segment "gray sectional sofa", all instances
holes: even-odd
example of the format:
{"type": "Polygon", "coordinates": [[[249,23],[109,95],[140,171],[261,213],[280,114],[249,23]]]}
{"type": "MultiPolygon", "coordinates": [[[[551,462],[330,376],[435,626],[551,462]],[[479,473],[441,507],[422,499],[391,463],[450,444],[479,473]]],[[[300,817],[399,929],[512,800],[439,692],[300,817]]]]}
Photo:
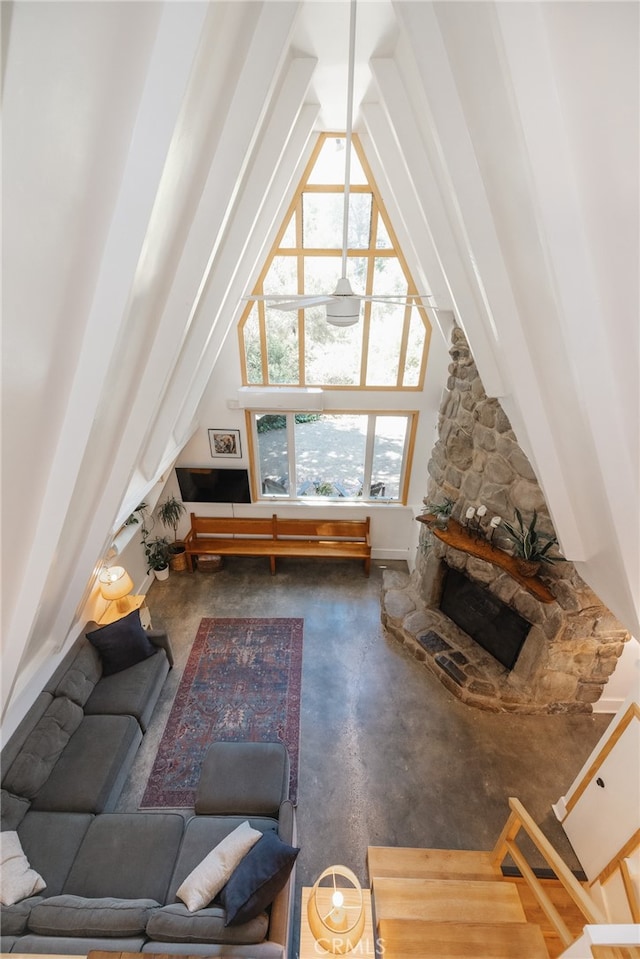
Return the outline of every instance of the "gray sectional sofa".
{"type": "Polygon", "coordinates": [[[250,794],[243,785],[237,807],[218,815],[208,787],[200,805],[208,814],[184,815],[178,812],[113,813],[115,805],[173,659],[167,635],[159,630],[145,633],[157,651],[129,667],[104,676],[101,656],[84,637],[78,640],[2,752],[2,831],[16,831],[29,864],[47,884],[41,892],[2,909],[0,950],[5,953],[85,954],[90,950],[238,956],[260,959],[285,959],[291,906],[292,876],[259,915],[247,922],[225,926],[225,908],[212,904],[191,914],[175,893],[184,879],[221,840],[246,820],[259,832],[276,834],[285,845],[295,841],[295,816],[292,804],[270,789],[250,794]]]}

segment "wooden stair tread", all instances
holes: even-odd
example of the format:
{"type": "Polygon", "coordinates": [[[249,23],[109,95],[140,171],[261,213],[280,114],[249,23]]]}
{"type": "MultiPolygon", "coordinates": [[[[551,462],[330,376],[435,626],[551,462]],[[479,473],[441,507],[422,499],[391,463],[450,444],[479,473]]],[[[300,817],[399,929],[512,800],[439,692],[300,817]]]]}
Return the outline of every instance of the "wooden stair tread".
{"type": "Polygon", "coordinates": [[[626,946],[602,945],[592,945],[591,948],[593,959],[640,959],[640,946],[626,946]]]}
{"type": "Polygon", "coordinates": [[[470,922],[483,922],[489,915],[495,923],[526,922],[524,911],[515,885],[498,881],[449,880],[379,877],[374,879],[373,887],[376,915],[378,919],[418,919],[456,922],[463,920],[470,922]]]}
{"type": "Polygon", "coordinates": [[[378,925],[378,938],[384,945],[384,959],[461,959],[545,959],[549,958],[542,933],[537,926],[526,923],[447,923],[397,919],[381,919],[378,925]]]}
{"type": "Polygon", "coordinates": [[[379,876],[388,877],[489,880],[502,877],[500,869],[492,863],[492,852],[457,850],[399,847],[369,846],[368,851],[368,867],[371,880],[379,876]]]}

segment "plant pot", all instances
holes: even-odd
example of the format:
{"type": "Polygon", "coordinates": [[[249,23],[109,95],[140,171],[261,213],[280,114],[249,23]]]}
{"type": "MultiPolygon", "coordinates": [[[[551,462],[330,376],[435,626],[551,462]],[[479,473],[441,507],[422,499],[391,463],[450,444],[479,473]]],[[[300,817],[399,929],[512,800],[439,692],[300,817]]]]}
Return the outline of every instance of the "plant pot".
{"type": "Polygon", "coordinates": [[[174,543],[169,548],[169,566],[172,571],[185,571],[187,568],[187,562],[185,546],[181,543],[174,543]]]}
{"type": "Polygon", "coordinates": [[[516,558],[515,562],[517,571],[523,576],[532,577],[536,575],[540,568],[541,562],[529,560],[522,558],[516,558]]]}
{"type": "Polygon", "coordinates": [[[449,516],[437,516],[433,524],[437,529],[444,530],[448,529],[449,521],[449,516]]]}
{"type": "Polygon", "coordinates": [[[153,570],[155,578],[160,581],[164,581],[168,579],[169,575],[169,565],[161,569],[155,569],[153,570]]]}

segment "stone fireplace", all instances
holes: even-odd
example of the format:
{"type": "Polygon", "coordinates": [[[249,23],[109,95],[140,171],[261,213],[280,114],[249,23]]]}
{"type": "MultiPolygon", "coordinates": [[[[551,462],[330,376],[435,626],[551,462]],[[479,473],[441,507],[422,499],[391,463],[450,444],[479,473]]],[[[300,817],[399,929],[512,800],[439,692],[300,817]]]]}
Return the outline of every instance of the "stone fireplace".
{"type": "Polygon", "coordinates": [[[539,529],[552,535],[554,531],[539,483],[498,401],[486,395],[462,330],[453,330],[450,374],[440,411],[438,437],[428,467],[427,501],[439,503],[447,497],[454,502],[450,531],[442,532],[422,523],[416,567],[411,576],[388,570],[384,579],[382,616],[385,626],[461,700],[487,709],[532,712],[587,712],[599,698],[630,635],[581,578],[570,561],[545,564],[534,579],[518,575],[509,554],[510,540],[499,531],[489,547],[485,535],[473,536],[465,518],[468,507],[487,506],[487,519],[495,515],[512,522],[517,507],[527,521],[536,509],[539,529]],[[477,643],[462,626],[475,631],[473,613],[480,615],[481,642],[486,632],[488,643],[477,643]],[[505,638],[512,625],[524,635],[519,646],[517,634],[509,650],[505,638]],[[458,588],[452,599],[442,596],[449,578],[456,580],[458,588]]]}

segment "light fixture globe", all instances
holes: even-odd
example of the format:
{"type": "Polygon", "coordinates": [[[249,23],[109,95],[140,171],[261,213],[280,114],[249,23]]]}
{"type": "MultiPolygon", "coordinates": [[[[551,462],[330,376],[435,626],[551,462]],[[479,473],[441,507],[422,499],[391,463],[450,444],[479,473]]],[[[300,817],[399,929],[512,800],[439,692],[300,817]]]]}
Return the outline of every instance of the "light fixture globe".
{"type": "Polygon", "coordinates": [[[316,881],[310,892],[307,907],[307,917],[310,930],[318,945],[327,952],[337,955],[347,955],[358,943],[364,930],[365,922],[365,913],[362,890],[359,882],[353,871],[343,865],[333,865],[324,870],[316,881]]]}
{"type": "Polygon", "coordinates": [[[359,321],[361,301],[359,297],[353,294],[350,282],[345,276],[339,279],[331,300],[326,305],[326,321],[334,326],[346,327],[354,325],[359,321]]]}

